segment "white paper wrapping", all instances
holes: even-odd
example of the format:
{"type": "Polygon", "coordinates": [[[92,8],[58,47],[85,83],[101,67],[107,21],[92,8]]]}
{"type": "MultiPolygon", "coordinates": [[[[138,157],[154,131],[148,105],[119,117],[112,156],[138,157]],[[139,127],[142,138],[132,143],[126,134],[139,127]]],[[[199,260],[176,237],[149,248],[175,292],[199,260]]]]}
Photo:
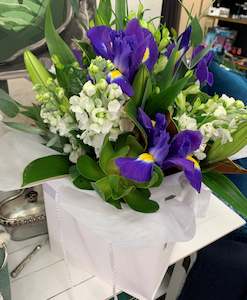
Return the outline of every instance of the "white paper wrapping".
{"type": "Polygon", "coordinates": [[[195,233],[195,216],[204,214],[210,197],[210,191],[205,188],[199,196],[187,182],[183,175],[181,173],[167,177],[163,185],[152,191],[152,199],[158,201],[161,209],[155,214],[144,214],[135,212],[126,206],[122,210],[118,210],[103,201],[95,192],[78,190],[71,185],[68,180],[45,183],[44,187],[46,206],[50,208],[47,212],[49,233],[53,250],[62,252],[70,263],[94,275],[139,299],[148,300],[153,299],[169,266],[169,259],[174,243],[191,240],[195,233]],[[171,200],[164,200],[171,195],[177,196],[171,200]]]}
{"type": "Polygon", "coordinates": [[[20,189],[22,185],[22,177],[23,171],[28,164],[34,160],[46,156],[51,155],[57,153],[52,150],[41,144],[42,140],[37,136],[32,135],[13,130],[8,130],[0,124],[0,191],[8,191],[20,189]]]}

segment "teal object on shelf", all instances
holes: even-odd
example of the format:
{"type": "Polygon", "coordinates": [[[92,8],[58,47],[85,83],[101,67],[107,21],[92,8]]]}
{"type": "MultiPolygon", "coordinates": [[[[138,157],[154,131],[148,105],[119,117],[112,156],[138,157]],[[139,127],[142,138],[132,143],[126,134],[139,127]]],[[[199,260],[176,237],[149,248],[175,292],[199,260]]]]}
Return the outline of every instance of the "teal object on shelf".
{"type": "Polygon", "coordinates": [[[9,278],[8,267],[7,265],[4,265],[5,257],[6,254],[5,253],[6,250],[4,248],[0,248],[0,292],[4,300],[11,300],[10,280],[9,278]],[[3,267],[2,269],[1,267],[2,265],[3,267]]]}

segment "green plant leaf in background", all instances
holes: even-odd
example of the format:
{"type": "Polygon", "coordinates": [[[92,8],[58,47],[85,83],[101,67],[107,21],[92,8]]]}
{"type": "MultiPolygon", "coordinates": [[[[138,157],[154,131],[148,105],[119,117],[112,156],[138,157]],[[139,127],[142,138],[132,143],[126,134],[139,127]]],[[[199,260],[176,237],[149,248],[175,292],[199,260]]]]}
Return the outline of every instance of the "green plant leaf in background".
{"type": "Polygon", "coordinates": [[[115,5],[116,23],[116,29],[119,30],[124,29],[125,21],[127,17],[127,9],[128,11],[126,0],[115,0],[115,5]]]}
{"type": "Polygon", "coordinates": [[[146,149],[148,144],[147,137],[145,130],[143,128],[137,120],[137,107],[134,101],[132,100],[130,100],[126,106],[125,108],[125,112],[126,112],[130,120],[133,122],[140,132],[144,142],[144,150],[146,149]]]}
{"type": "Polygon", "coordinates": [[[45,24],[45,35],[49,52],[51,56],[56,55],[61,63],[61,64],[65,65],[69,65],[74,63],[76,60],[72,52],[69,47],[58,34],[53,23],[51,8],[51,6],[50,2],[49,2],[46,13],[45,24]]]}
{"type": "Polygon", "coordinates": [[[4,124],[11,128],[28,133],[33,134],[39,135],[43,135],[45,132],[41,129],[37,127],[32,126],[27,124],[22,123],[10,122],[4,122],[4,124]]]}
{"type": "Polygon", "coordinates": [[[193,74],[189,73],[182,78],[178,80],[172,85],[170,85],[167,89],[162,91],[158,94],[154,94],[149,98],[147,102],[146,109],[149,113],[150,114],[154,116],[157,113],[165,113],[168,109],[169,106],[173,105],[178,95],[186,86],[190,80],[193,74]]]}
{"type": "Polygon", "coordinates": [[[192,38],[191,36],[192,45],[195,47],[199,45],[203,42],[203,32],[201,26],[197,17],[193,17],[191,22],[192,32],[192,38]]]}
{"type": "Polygon", "coordinates": [[[24,53],[24,60],[25,66],[28,72],[30,78],[33,84],[38,84],[42,85],[47,86],[47,82],[50,77],[51,79],[51,76],[44,66],[34,54],[28,50],[27,49],[24,53]]]}
{"type": "Polygon", "coordinates": [[[243,122],[245,123],[240,124],[236,132],[232,134],[233,141],[225,144],[222,144],[220,140],[215,141],[209,151],[207,155],[207,160],[208,164],[212,164],[216,162],[222,161],[230,157],[238,152],[247,145],[247,122],[243,122]]]}
{"type": "Polygon", "coordinates": [[[11,118],[14,118],[19,112],[19,108],[17,104],[4,90],[0,89],[0,111],[1,111],[7,116],[11,118]]]}
{"type": "Polygon", "coordinates": [[[143,213],[153,213],[159,210],[159,206],[157,202],[154,201],[149,199],[149,195],[147,192],[148,190],[141,189],[137,189],[132,191],[128,194],[128,195],[124,197],[125,202],[134,210],[143,213]]]}
{"type": "Polygon", "coordinates": [[[97,25],[104,25],[109,26],[111,21],[112,15],[112,9],[111,0],[100,0],[100,1],[96,14],[95,18],[96,24],[97,25]]]}
{"type": "Polygon", "coordinates": [[[47,179],[54,178],[62,176],[69,174],[69,171],[71,164],[67,156],[61,155],[53,155],[41,158],[40,158],[30,163],[25,169],[23,173],[23,182],[22,186],[24,186],[47,179]]]}
{"type": "Polygon", "coordinates": [[[89,156],[88,155],[84,155],[80,157],[77,162],[77,169],[81,176],[85,177],[87,179],[93,181],[95,181],[99,180],[105,176],[105,175],[101,169],[100,168],[97,162],[89,156]]]}
{"type": "Polygon", "coordinates": [[[216,172],[208,172],[203,174],[203,181],[216,195],[218,197],[244,217],[247,218],[247,199],[240,191],[232,182],[232,181],[225,176],[216,172]]]}
{"type": "Polygon", "coordinates": [[[150,88],[150,75],[146,65],[142,65],[136,75],[134,79],[133,86],[134,91],[134,95],[132,98],[134,101],[137,107],[141,106],[143,102],[145,102],[148,97],[151,95],[152,89],[152,84],[150,88]],[[145,97],[146,99],[144,99],[144,95],[145,97]]]}

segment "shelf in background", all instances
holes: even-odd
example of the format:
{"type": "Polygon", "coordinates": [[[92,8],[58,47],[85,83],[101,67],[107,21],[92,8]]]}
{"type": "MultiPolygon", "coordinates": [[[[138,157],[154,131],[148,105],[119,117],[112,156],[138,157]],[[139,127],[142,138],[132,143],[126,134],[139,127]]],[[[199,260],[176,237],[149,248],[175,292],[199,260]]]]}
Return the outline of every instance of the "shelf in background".
{"type": "Polygon", "coordinates": [[[236,23],[240,24],[247,25],[247,17],[246,19],[242,18],[243,19],[238,18],[240,19],[228,17],[217,16],[213,16],[207,15],[204,17],[209,18],[210,18],[214,20],[214,23],[217,19],[219,21],[223,21],[227,22],[236,23]]]}

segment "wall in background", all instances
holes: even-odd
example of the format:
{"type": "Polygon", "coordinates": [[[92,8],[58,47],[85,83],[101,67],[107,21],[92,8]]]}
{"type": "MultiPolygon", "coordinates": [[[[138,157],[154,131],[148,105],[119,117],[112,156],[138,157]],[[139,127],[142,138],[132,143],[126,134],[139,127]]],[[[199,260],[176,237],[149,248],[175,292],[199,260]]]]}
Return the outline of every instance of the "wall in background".
{"type": "MultiPolygon", "coordinates": [[[[160,0],[142,0],[142,2],[146,9],[150,9],[150,11],[147,11],[146,14],[147,18],[152,18],[158,16],[160,16],[161,13],[162,3],[164,1],[160,0]]],[[[129,0],[129,10],[133,10],[137,11],[139,3],[139,0],[129,0]]],[[[115,0],[111,0],[113,6],[113,8],[115,4],[115,0]]],[[[97,0],[97,4],[99,1],[100,0],[97,0]]]]}

